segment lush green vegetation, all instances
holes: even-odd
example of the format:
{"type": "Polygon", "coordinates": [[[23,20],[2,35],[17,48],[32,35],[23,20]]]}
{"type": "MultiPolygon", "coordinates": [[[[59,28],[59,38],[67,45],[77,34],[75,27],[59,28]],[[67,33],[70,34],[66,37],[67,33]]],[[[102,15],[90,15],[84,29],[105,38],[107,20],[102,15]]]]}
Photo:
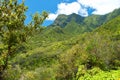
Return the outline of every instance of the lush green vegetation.
{"type": "MultiPolygon", "coordinates": [[[[34,24],[34,27],[38,26],[37,29],[33,30],[31,34],[32,36],[27,37],[27,42],[22,43],[15,53],[17,53],[9,57],[8,63],[6,69],[2,72],[3,80],[119,80],[120,78],[120,22],[120,9],[117,9],[111,13],[104,15],[92,15],[88,17],[85,18],[75,14],[67,15],[61,15],[56,19],[54,23],[47,27],[42,27],[38,25],[39,24],[34,24]]],[[[2,50],[5,47],[1,40],[2,40],[2,36],[0,39],[0,57],[3,55],[2,50]]],[[[40,14],[36,14],[33,19],[35,20],[34,23],[35,23],[40,20],[35,19],[39,19],[38,16],[40,14]]],[[[2,64],[4,60],[0,58],[1,60],[0,64],[2,64]]],[[[31,27],[30,23],[27,27],[31,27]]],[[[42,21],[44,20],[43,18],[42,21]]]]}
{"type": "Polygon", "coordinates": [[[22,3],[18,3],[18,1],[16,0],[3,0],[1,1],[0,2],[0,17],[1,15],[0,20],[0,79],[3,80],[3,74],[5,70],[6,70],[8,66],[8,62],[11,58],[12,57],[13,57],[16,52],[17,54],[17,50],[18,52],[22,46],[23,46],[25,45],[21,43],[25,43],[27,39],[28,35],[38,29],[39,25],[43,23],[43,22],[46,18],[49,15],[45,12],[44,11],[42,15],[41,15],[37,13],[32,17],[33,19],[30,24],[26,25],[24,24],[25,18],[26,20],[25,12],[27,9],[26,5],[25,7],[23,0],[22,3]]]}

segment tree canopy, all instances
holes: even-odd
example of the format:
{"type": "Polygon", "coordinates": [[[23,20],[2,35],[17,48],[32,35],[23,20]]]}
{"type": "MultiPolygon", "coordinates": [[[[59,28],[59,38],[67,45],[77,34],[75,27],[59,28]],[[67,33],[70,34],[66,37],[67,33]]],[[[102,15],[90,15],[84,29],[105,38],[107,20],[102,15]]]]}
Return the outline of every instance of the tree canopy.
{"type": "Polygon", "coordinates": [[[0,3],[0,17],[1,15],[0,20],[0,73],[1,73],[0,75],[2,75],[2,73],[7,67],[9,58],[10,58],[14,55],[16,51],[22,43],[26,42],[27,38],[33,30],[36,30],[39,25],[41,25],[48,15],[46,12],[44,12],[41,14],[37,13],[34,15],[33,16],[33,20],[27,25],[24,24],[26,17],[25,13],[28,8],[28,7],[25,6],[24,1],[23,1],[20,3],[19,4],[17,0],[2,0],[0,3]]]}

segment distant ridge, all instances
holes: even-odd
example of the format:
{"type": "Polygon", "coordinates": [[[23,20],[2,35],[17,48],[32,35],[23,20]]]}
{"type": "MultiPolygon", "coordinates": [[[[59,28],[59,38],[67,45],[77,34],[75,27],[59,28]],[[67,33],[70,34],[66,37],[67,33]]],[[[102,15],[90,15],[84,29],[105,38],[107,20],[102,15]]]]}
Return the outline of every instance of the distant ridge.
{"type": "Polygon", "coordinates": [[[77,24],[79,24],[83,26],[87,26],[92,27],[94,28],[99,26],[112,19],[118,16],[119,14],[120,16],[120,8],[118,9],[116,9],[112,12],[105,15],[91,15],[87,17],[83,17],[79,15],[74,13],[69,15],[66,15],[62,14],[58,15],[58,16],[53,23],[54,24],[49,25],[49,27],[52,26],[52,27],[59,26],[62,28],[63,28],[72,21],[73,21],[77,24]]]}

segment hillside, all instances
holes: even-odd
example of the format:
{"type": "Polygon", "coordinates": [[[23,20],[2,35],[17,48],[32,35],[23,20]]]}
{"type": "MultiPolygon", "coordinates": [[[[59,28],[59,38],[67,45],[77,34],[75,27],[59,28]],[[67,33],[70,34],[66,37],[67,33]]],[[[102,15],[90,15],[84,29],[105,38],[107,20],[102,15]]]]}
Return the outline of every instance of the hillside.
{"type": "Polygon", "coordinates": [[[40,36],[38,37],[40,41],[50,41],[48,42],[54,41],[52,42],[56,41],[60,41],[65,40],[69,38],[73,37],[79,34],[82,34],[86,32],[90,32],[94,30],[96,28],[114,18],[115,18],[115,17],[120,15],[120,9],[117,9],[112,12],[105,15],[93,15],[86,17],[81,17],[81,16],[74,13],[75,14],[68,15],[64,15],[62,14],[58,16],[54,22],[54,23],[47,27],[45,28],[47,29],[41,30],[43,31],[39,34],[36,34],[40,36]]]}
{"type": "Polygon", "coordinates": [[[120,78],[120,9],[117,9],[111,13],[104,15],[93,15],[86,17],[82,17],[76,14],[66,15],[59,15],[54,22],[54,23],[49,26],[45,28],[42,28],[42,30],[34,32],[35,36],[34,37],[30,37],[28,42],[21,47],[17,54],[13,56],[13,57],[9,62],[9,66],[7,70],[5,71],[4,76],[5,80],[119,80],[120,78]]]}
{"type": "Polygon", "coordinates": [[[119,15],[120,15],[119,9],[116,9],[116,10],[108,14],[104,15],[93,15],[86,17],[82,17],[79,15],[75,14],[67,15],[63,15],[63,14],[58,16],[54,22],[54,23],[49,26],[38,35],[41,37],[40,41],[60,41],[65,40],[69,38],[73,37],[79,34],[81,34],[85,32],[88,32],[93,30],[97,27],[103,24],[119,15]]]}
{"type": "MultiPolygon", "coordinates": [[[[98,26],[101,25],[101,24],[106,22],[118,16],[119,14],[120,16],[120,9],[117,9],[112,12],[104,15],[91,15],[87,17],[83,17],[79,15],[74,13],[70,15],[66,15],[62,14],[57,17],[53,24],[49,25],[52,26],[57,26],[55,25],[63,27],[62,24],[66,23],[66,25],[70,23],[68,22],[74,21],[79,24],[84,24],[84,25],[88,23],[88,22],[97,26],[98,26]],[[100,21],[99,25],[98,24],[99,20],[100,21]]],[[[65,25],[64,26],[65,28],[65,25]]]]}

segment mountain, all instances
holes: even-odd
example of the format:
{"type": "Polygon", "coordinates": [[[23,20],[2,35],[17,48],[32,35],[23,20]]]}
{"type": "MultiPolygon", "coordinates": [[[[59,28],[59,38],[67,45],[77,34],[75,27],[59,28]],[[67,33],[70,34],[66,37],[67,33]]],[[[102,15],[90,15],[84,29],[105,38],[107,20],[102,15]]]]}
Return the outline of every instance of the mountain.
{"type": "Polygon", "coordinates": [[[79,22],[83,22],[81,21],[85,18],[77,14],[74,13],[70,15],[66,15],[62,14],[58,15],[58,16],[55,20],[53,24],[49,25],[52,26],[59,26],[63,28],[69,23],[69,22],[74,21],[79,24],[79,22]]]}
{"type": "Polygon", "coordinates": [[[64,31],[70,33],[78,33],[79,34],[80,33],[92,31],[92,30],[101,25],[114,18],[119,15],[120,15],[120,9],[117,9],[112,12],[105,15],[92,15],[87,17],[83,17],[79,15],[74,13],[70,15],[66,15],[62,14],[57,17],[53,23],[54,24],[52,24],[48,27],[53,27],[58,26],[62,28],[63,28],[64,31]],[[74,25],[71,25],[72,24],[74,25]]]}
{"type": "Polygon", "coordinates": [[[74,13],[70,15],[65,15],[63,14],[59,15],[53,23],[54,24],[52,24],[44,29],[39,36],[41,37],[40,41],[44,40],[48,41],[52,40],[50,41],[59,41],[64,40],[70,38],[79,34],[82,34],[86,32],[90,32],[97,28],[98,27],[104,24],[114,18],[120,15],[120,9],[117,9],[112,12],[105,15],[92,15],[87,17],[83,17],[79,15],[74,13]]]}

